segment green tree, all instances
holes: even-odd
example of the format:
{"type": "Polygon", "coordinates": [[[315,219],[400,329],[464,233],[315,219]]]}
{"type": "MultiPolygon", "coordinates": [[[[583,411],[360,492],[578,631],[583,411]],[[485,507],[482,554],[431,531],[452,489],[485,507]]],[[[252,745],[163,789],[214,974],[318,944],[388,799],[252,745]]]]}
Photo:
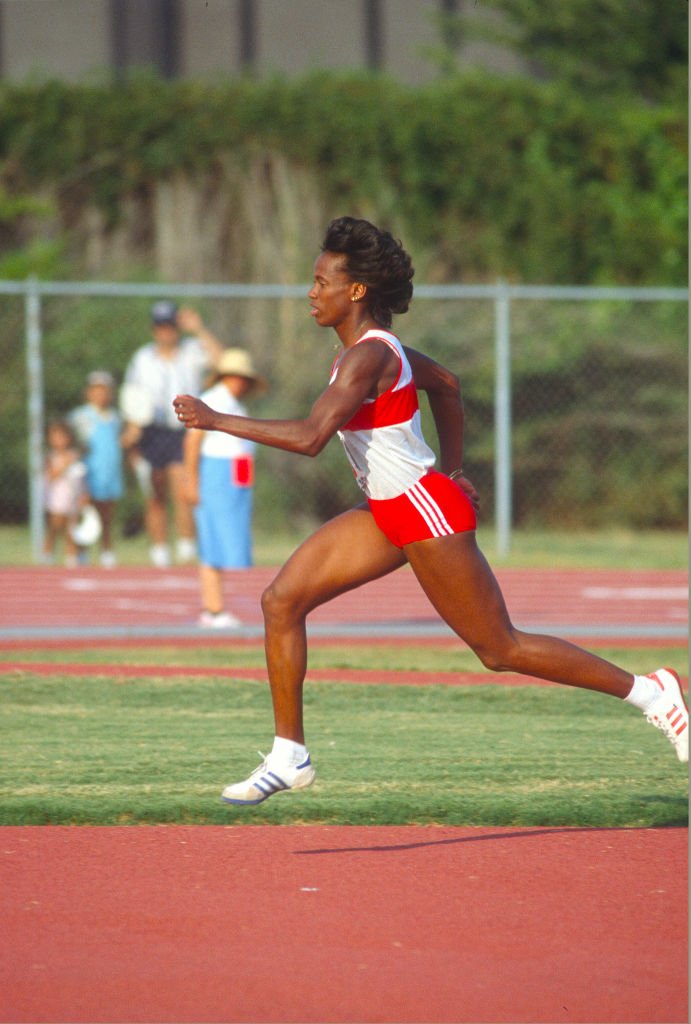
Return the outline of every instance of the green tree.
{"type": "Polygon", "coordinates": [[[456,16],[463,23],[462,36],[482,38],[507,46],[522,55],[535,75],[561,81],[587,92],[636,95],[651,101],[664,101],[685,96],[688,54],[688,2],[681,0],[571,0],[565,3],[546,3],[542,0],[483,0],[480,17],[476,8],[465,8],[456,16]],[[501,13],[501,17],[482,17],[482,10],[501,13]]]}

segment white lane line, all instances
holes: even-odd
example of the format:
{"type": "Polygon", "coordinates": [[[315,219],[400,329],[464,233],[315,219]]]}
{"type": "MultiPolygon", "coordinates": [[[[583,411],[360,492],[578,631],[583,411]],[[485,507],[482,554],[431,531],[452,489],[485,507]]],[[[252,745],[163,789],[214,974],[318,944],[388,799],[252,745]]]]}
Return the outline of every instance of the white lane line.
{"type": "Polygon", "coordinates": [[[594,586],[585,588],[580,592],[584,598],[596,600],[688,600],[689,593],[687,589],[679,586],[657,587],[615,587],[594,586]]]}
{"type": "Polygon", "coordinates": [[[115,591],[133,591],[140,592],[144,590],[163,591],[196,590],[200,586],[195,578],[165,575],[160,577],[154,576],[150,577],[145,580],[141,578],[116,578],[116,579],[73,577],[60,581],[64,590],[83,592],[98,592],[111,593],[115,591]]]}

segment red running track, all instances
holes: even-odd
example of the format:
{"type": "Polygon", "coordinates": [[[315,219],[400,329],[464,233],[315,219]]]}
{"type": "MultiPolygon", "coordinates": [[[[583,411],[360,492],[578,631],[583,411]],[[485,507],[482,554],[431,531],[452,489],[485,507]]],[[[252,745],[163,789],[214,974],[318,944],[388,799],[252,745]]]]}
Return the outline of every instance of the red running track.
{"type": "MultiPolygon", "coordinates": [[[[551,1022],[639,1024],[687,1021],[686,890],[687,839],[685,830],[631,830],[262,827],[220,828],[1,828],[0,1020],[10,1022],[306,1022],[551,1022]]],[[[195,570],[155,573],[148,569],[76,572],[49,569],[0,571],[0,638],[5,646],[21,646],[21,630],[44,626],[58,644],[65,626],[190,626],[198,608],[195,570]]],[[[518,625],[569,625],[586,637],[594,625],[621,641],[646,631],[686,626],[685,573],[540,572],[509,569],[498,574],[518,625]]],[[[437,623],[411,574],[405,571],[331,602],[311,618],[316,623],[437,623]]],[[[258,569],[232,575],[228,602],[247,624],[260,624],[258,597],[274,570],[258,569]]],[[[205,634],[203,643],[225,641],[205,634]]]]}
{"type": "Polygon", "coordinates": [[[601,1022],[681,1022],[687,1020],[686,831],[403,827],[244,826],[240,827],[0,828],[2,925],[0,932],[0,1019],[5,1022],[358,1022],[601,1022]]]}
{"type": "MultiPolygon", "coordinates": [[[[6,568],[0,571],[0,638],[10,631],[37,628],[59,635],[62,628],[193,628],[199,609],[199,590],[195,568],[178,568],[166,571],[141,568],[66,570],[59,568],[6,568]]],[[[612,638],[640,633],[685,636],[688,620],[688,576],[684,570],[649,571],[501,569],[497,572],[514,622],[522,627],[563,629],[584,636],[609,630],[612,638]]],[[[371,627],[412,624],[439,627],[439,620],[408,568],[323,605],[310,616],[309,624],[323,628],[336,624],[371,627]]],[[[227,574],[226,591],[228,606],[245,625],[259,627],[261,623],[259,595],[277,570],[263,567],[227,574]]]]}

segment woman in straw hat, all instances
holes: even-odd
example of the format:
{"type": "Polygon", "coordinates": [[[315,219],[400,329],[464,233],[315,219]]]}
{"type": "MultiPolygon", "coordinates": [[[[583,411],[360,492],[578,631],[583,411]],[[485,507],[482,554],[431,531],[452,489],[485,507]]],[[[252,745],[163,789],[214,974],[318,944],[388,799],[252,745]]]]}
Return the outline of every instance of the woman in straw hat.
{"type": "MultiPolygon", "coordinates": [[[[223,570],[249,567],[252,563],[252,537],[251,528],[253,493],[255,443],[221,433],[192,430],[185,436],[184,463],[186,474],[186,497],[194,507],[200,564],[200,582],[203,608],[199,618],[199,625],[206,628],[226,628],[238,625],[238,620],[224,609],[223,570]]],[[[243,400],[266,391],[267,383],[255,370],[250,355],[244,349],[233,348],[224,350],[216,365],[212,384],[201,397],[206,405],[218,412],[238,416],[248,416],[243,400]]]]}

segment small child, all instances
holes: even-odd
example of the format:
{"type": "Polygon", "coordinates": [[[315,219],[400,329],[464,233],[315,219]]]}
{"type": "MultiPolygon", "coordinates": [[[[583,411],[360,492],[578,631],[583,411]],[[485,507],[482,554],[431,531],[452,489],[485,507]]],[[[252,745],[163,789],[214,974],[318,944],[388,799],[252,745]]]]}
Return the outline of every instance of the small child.
{"type": "Polygon", "coordinates": [[[86,388],[86,403],[72,411],[69,416],[69,421],[85,451],[86,477],[86,487],[91,501],[98,511],[102,525],[100,563],[106,568],[113,568],[117,562],[112,543],[112,528],[116,503],[123,495],[123,477],[121,440],[122,422],[119,414],[113,405],[114,377],[107,371],[97,370],[88,374],[86,388]]]}
{"type": "Polygon", "coordinates": [[[76,523],[81,509],[86,499],[85,482],[86,468],[80,457],[75,435],[69,423],[64,420],[55,420],[49,425],[47,433],[48,452],[46,457],[44,473],[44,505],[47,517],[47,526],[44,550],[45,562],[53,563],[56,549],[59,538],[63,541],[65,566],[77,567],[79,550],[70,530],[76,523]]]}

